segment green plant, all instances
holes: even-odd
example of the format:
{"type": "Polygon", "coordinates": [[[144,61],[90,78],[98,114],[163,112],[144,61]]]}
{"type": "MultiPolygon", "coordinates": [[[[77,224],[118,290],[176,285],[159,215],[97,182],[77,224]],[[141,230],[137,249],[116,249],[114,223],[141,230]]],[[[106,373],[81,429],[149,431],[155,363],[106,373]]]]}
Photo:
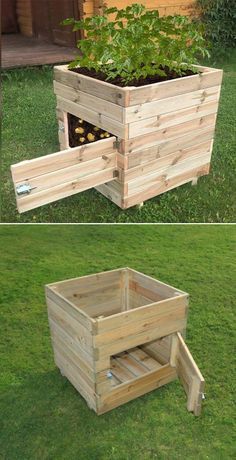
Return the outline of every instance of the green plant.
{"type": "Polygon", "coordinates": [[[187,69],[192,69],[192,64],[196,63],[196,55],[208,56],[201,24],[193,24],[188,17],[178,15],[159,18],[159,12],[146,10],[144,6],[139,4],[134,4],[120,10],[116,8],[105,8],[102,16],[95,16],[78,21],[72,18],[64,20],[63,25],[73,25],[73,32],[82,29],[86,32],[86,38],[79,41],[77,45],[81,53],[70,65],[70,69],[77,66],[104,72],[107,81],[118,77],[125,83],[152,75],[166,76],[167,71],[173,71],[180,76],[187,69]],[[110,21],[110,14],[115,14],[115,19],[110,21]]]}
{"type": "Polygon", "coordinates": [[[235,25],[236,21],[236,6],[232,0],[197,0],[197,7],[199,7],[201,12],[201,18],[205,26],[206,37],[211,43],[213,49],[225,49],[228,47],[235,47],[236,43],[236,29],[235,25]]]}

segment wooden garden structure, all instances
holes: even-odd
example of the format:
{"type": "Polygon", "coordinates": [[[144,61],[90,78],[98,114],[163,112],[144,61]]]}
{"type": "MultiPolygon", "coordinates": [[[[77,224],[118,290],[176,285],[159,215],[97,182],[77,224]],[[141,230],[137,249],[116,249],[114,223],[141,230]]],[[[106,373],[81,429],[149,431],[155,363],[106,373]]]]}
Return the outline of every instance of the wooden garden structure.
{"type": "Polygon", "coordinates": [[[57,366],[79,392],[87,402],[88,406],[98,414],[102,414],[116,407],[179,378],[187,395],[187,409],[196,415],[200,414],[205,382],[184,340],[187,321],[188,301],[188,294],[132,269],[125,268],[82,277],[51,284],[46,286],[46,296],[54,357],[57,366]]]}

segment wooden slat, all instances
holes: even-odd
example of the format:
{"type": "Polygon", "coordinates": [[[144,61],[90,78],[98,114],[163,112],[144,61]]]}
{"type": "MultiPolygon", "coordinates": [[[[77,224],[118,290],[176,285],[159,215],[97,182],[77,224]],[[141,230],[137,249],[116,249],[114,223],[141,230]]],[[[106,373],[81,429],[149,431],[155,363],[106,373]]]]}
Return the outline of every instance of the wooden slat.
{"type": "Polygon", "coordinates": [[[95,394],[80,375],[80,371],[70,362],[66,359],[55,349],[55,354],[54,352],[55,359],[55,363],[72,384],[78,391],[85,400],[86,400],[89,407],[96,411],[96,401],[95,394]]]}
{"type": "Polygon", "coordinates": [[[47,287],[66,296],[70,295],[72,293],[76,293],[77,295],[86,293],[91,294],[99,289],[108,287],[114,283],[120,282],[120,276],[122,269],[116,269],[114,270],[110,270],[94,274],[87,275],[65,280],[47,285],[47,287]]]}
{"type": "Polygon", "coordinates": [[[51,154],[45,155],[34,159],[21,162],[11,166],[12,177],[14,182],[26,181],[37,176],[48,174],[57,170],[62,170],[97,158],[117,152],[114,146],[115,137],[110,138],[82,146],[69,149],[51,154]]]}
{"type": "Polygon", "coordinates": [[[58,304],[66,313],[79,322],[90,331],[94,330],[93,329],[94,321],[84,312],[77,307],[71,302],[60,294],[60,292],[58,292],[52,288],[48,284],[45,288],[46,300],[49,298],[50,300],[54,301],[54,303],[58,304]]]}
{"type": "Polygon", "coordinates": [[[115,180],[109,183],[103,184],[97,187],[95,187],[98,192],[102,194],[111,201],[120,207],[122,207],[123,189],[123,188],[116,178],[115,180]]]}
{"type": "Polygon", "coordinates": [[[189,170],[174,177],[161,181],[156,184],[154,183],[150,186],[149,186],[144,190],[126,198],[124,198],[124,204],[125,208],[133,206],[141,202],[141,201],[145,201],[158,195],[191,181],[196,178],[200,177],[209,173],[210,164],[208,163],[206,164],[189,170]]]}
{"type": "MultiPolygon", "coordinates": [[[[30,178],[26,181],[31,184],[32,190],[30,193],[31,196],[45,190],[52,190],[56,186],[61,184],[86,178],[90,175],[95,173],[104,171],[107,169],[111,170],[112,169],[114,170],[116,166],[116,154],[109,154],[87,162],[77,164],[71,167],[65,168],[46,174],[38,176],[39,177],[30,178]]],[[[18,181],[20,182],[15,182],[15,188],[22,183],[22,181],[18,181]]]]}
{"type": "Polygon", "coordinates": [[[49,318],[53,320],[62,330],[73,338],[74,336],[82,349],[87,353],[92,356],[93,354],[93,343],[92,336],[86,328],[73,318],[69,315],[60,307],[50,299],[47,299],[48,310],[48,314],[49,318]]]}
{"type": "Polygon", "coordinates": [[[189,133],[196,137],[196,132],[201,129],[207,128],[213,132],[215,127],[216,117],[215,113],[195,120],[192,120],[182,123],[177,126],[172,126],[163,129],[157,132],[147,134],[143,136],[139,136],[133,139],[127,140],[123,140],[121,144],[121,150],[125,153],[129,153],[154,146],[155,145],[160,144],[169,140],[177,139],[189,133]]]}
{"type": "Polygon", "coordinates": [[[20,198],[17,197],[17,207],[19,213],[25,212],[36,208],[56,201],[73,195],[89,189],[114,179],[114,170],[115,169],[111,168],[104,171],[99,172],[80,179],[61,184],[50,189],[42,190],[41,192],[30,195],[24,196],[20,198]]]}
{"type": "Polygon", "coordinates": [[[94,340],[95,344],[98,348],[95,351],[96,356],[101,357],[122,352],[130,348],[142,345],[142,344],[162,337],[183,329],[186,326],[185,307],[180,307],[171,314],[165,313],[162,317],[158,317],[155,319],[147,321],[147,327],[143,321],[142,324],[134,323],[131,327],[130,323],[130,334],[125,327],[111,332],[114,334],[104,334],[99,336],[95,336],[94,340]],[[102,345],[102,337],[104,341],[102,345]]]}
{"type": "MultiPolygon", "coordinates": [[[[129,106],[133,106],[137,104],[141,104],[152,101],[165,99],[171,97],[199,90],[205,89],[210,87],[217,86],[221,84],[223,74],[222,70],[216,69],[208,69],[206,68],[205,72],[191,76],[169,81],[157,83],[151,85],[135,88],[131,88],[129,94],[129,106]]],[[[204,68],[197,66],[199,69],[204,71],[204,68]]]]}
{"type": "Polygon", "coordinates": [[[176,367],[178,375],[183,385],[188,398],[187,403],[187,408],[189,411],[193,411],[195,415],[199,415],[201,411],[201,399],[204,388],[205,381],[189,350],[182,337],[181,334],[177,333],[178,347],[176,362],[176,367]]]}
{"type": "Polygon", "coordinates": [[[68,100],[81,106],[85,106],[85,108],[88,108],[100,114],[102,114],[108,117],[118,121],[118,122],[123,123],[124,115],[124,109],[120,106],[105,100],[104,98],[99,98],[95,96],[73,88],[60,83],[54,80],[54,91],[56,95],[68,100]]]}
{"type": "Polygon", "coordinates": [[[163,365],[167,364],[170,360],[170,346],[172,334],[171,336],[167,336],[157,340],[148,343],[143,345],[142,348],[145,352],[149,354],[154,360],[159,362],[162,366],[163,365]]]}
{"type": "Polygon", "coordinates": [[[74,356],[76,356],[77,363],[87,374],[90,379],[94,381],[93,357],[83,349],[76,338],[77,337],[71,337],[68,332],[63,330],[51,317],[49,320],[52,341],[57,340],[63,348],[66,348],[72,352],[74,356]]]}
{"type": "Polygon", "coordinates": [[[185,122],[196,119],[200,119],[204,116],[217,113],[218,105],[218,101],[215,101],[204,104],[201,104],[190,108],[179,110],[165,114],[149,118],[136,122],[130,123],[129,128],[129,139],[134,138],[138,136],[144,135],[148,133],[157,132],[162,129],[167,128],[171,126],[178,125],[185,122]]]}
{"type": "Polygon", "coordinates": [[[145,322],[151,318],[158,318],[166,312],[174,310],[182,307],[180,306],[185,305],[185,309],[188,304],[188,294],[183,294],[183,295],[169,299],[143,306],[133,309],[114,315],[114,317],[106,318],[97,320],[96,324],[96,328],[97,334],[102,334],[110,331],[111,332],[120,328],[126,327],[128,328],[130,324],[140,324],[141,321],[145,322]]]}
{"type": "Polygon", "coordinates": [[[136,283],[141,287],[149,291],[149,295],[153,295],[157,294],[157,296],[165,298],[184,296],[185,298],[189,297],[187,293],[154,278],[138,271],[133,269],[129,269],[130,273],[130,279],[136,283]]]}
{"type": "Polygon", "coordinates": [[[142,364],[141,360],[135,359],[132,356],[129,352],[125,352],[120,355],[121,356],[117,355],[115,359],[115,360],[124,367],[128,369],[135,377],[143,375],[147,372],[147,368],[142,364]]]}
{"type": "Polygon", "coordinates": [[[146,393],[160,387],[176,378],[176,373],[175,369],[168,365],[154,371],[151,371],[143,376],[138,377],[131,382],[121,384],[116,387],[108,394],[102,395],[98,404],[98,408],[97,411],[99,415],[106,412],[146,393]]]}
{"type": "Polygon", "coordinates": [[[121,382],[123,383],[124,382],[134,379],[135,375],[134,373],[129,370],[126,366],[122,365],[122,364],[119,359],[114,358],[112,359],[111,360],[111,371],[114,376],[121,382]]]}
{"type": "Polygon", "coordinates": [[[208,144],[209,140],[211,144],[214,134],[214,127],[206,127],[206,128],[194,131],[194,133],[188,133],[176,139],[168,140],[137,151],[132,152],[125,155],[128,161],[127,169],[135,167],[139,165],[145,164],[173,153],[180,154],[185,150],[189,148],[193,148],[193,151],[198,145],[202,145],[198,142],[208,144]]]}
{"type": "Polygon", "coordinates": [[[131,123],[135,121],[140,120],[154,116],[160,115],[178,110],[195,106],[207,103],[213,101],[217,102],[219,98],[220,90],[220,86],[215,86],[201,90],[179,95],[156,101],[149,102],[138,105],[133,106],[125,109],[125,123],[131,123]]]}
{"type": "Polygon", "coordinates": [[[129,350],[129,355],[134,358],[137,362],[142,364],[146,369],[150,371],[153,370],[160,369],[158,368],[162,367],[160,363],[156,360],[152,358],[149,354],[142,349],[142,347],[139,347],[129,350]]]}
{"type": "Polygon", "coordinates": [[[122,106],[126,106],[126,99],[128,95],[128,91],[126,89],[118,87],[107,82],[99,81],[93,78],[78,74],[74,72],[68,70],[68,66],[55,66],[54,69],[54,76],[55,80],[59,82],[75,88],[79,90],[95,96],[99,97],[116,104],[122,106]]]}
{"type": "Polygon", "coordinates": [[[129,196],[139,193],[152,185],[157,186],[155,187],[161,186],[169,180],[175,177],[191,170],[205,165],[210,163],[211,156],[211,152],[207,151],[209,152],[204,152],[200,155],[186,158],[183,162],[168,165],[154,171],[144,176],[140,176],[128,182],[128,190],[129,196]]]}
{"type": "Polygon", "coordinates": [[[179,152],[167,155],[158,159],[137,167],[128,170],[124,172],[124,182],[126,183],[135,179],[142,180],[142,177],[148,176],[151,173],[160,171],[160,174],[168,172],[168,169],[164,169],[177,165],[186,164],[186,161],[190,161],[194,167],[194,159],[196,159],[203,156],[208,155],[208,159],[210,158],[212,149],[212,141],[207,142],[187,149],[184,149],[179,152]]]}
{"type": "Polygon", "coordinates": [[[127,138],[128,132],[128,126],[100,113],[96,111],[86,107],[80,104],[72,102],[57,95],[57,104],[60,109],[66,112],[76,116],[82,118],[91,123],[111,133],[116,136],[123,138],[127,138]]]}
{"type": "Polygon", "coordinates": [[[113,153],[109,154],[102,154],[101,151],[102,146],[99,146],[100,141],[96,143],[100,153],[96,152],[96,145],[88,147],[92,148],[85,149],[77,148],[50,155],[26,162],[20,163],[11,167],[13,181],[15,188],[23,183],[29,184],[32,188],[31,192],[27,195],[16,195],[18,210],[22,212],[53,202],[57,200],[77,193],[112,180],[116,177],[117,166],[116,149],[111,147],[112,142],[109,138],[110,144],[102,144],[109,149],[113,149],[113,153]],[[92,157],[95,156],[95,159],[83,162],[86,157],[86,150],[92,157]],[[74,165],[65,167],[65,163],[74,165]]]}

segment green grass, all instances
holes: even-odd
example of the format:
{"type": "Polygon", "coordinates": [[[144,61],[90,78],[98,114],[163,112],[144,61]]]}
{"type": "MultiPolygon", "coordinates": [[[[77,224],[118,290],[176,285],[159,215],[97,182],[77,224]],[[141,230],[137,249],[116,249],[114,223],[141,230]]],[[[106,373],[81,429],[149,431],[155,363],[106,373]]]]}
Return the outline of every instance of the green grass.
{"type": "Polygon", "coordinates": [[[1,356],[0,399],[0,458],[4,460],[151,460],[155,459],[222,460],[234,459],[236,455],[233,439],[234,425],[233,387],[235,387],[235,357],[233,350],[235,342],[235,280],[236,274],[234,256],[236,241],[236,226],[57,226],[4,226],[0,227],[1,265],[1,321],[0,352],[1,356]],[[197,418],[187,412],[185,395],[181,384],[176,381],[99,417],[89,409],[83,399],[66,379],[62,377],[54,365],[44,295],[44,284],[52,282],[127,265],[190,293],[191,301],[188,322],[187,343],[206,380],[206,399],[201,416],[197,418]]]}
{"type": "Polygon", "coordinates": [[[3,196],[2,217],[2,222],[234,222],[236,213],[236,181],[235,177],[236,163],[235,151],[236,147],[236,118],[235,114],[236,100],[236,53],[234,49],[223,62],[213,64],[224,68],[224,75],[212,162],[210,175],[201,178],[196,188],[188,184],[147,201],[141,210],[134,207],[124,212],[100,194],[94,190],[90,190],[21,215],[17,213],[13,188],[10,176],[10,165],[18,162],[54,152],[59,150],[55,109],[55,100],[52,86],[53,72],[51,67],[21,69],[4,73],[3,80],[4,102],[3,137],[3,181],[2,192],[3,196]]]}

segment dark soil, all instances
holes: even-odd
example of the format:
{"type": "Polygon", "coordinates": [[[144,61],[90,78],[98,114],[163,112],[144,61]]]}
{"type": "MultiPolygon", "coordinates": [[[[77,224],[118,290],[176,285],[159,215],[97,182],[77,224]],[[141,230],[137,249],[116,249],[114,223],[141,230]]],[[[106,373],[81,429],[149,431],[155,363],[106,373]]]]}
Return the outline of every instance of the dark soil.
{"type": "Polygon", "coordinates": [[[105,139],[113,135],[109,133],[75,116],[68,113],[68,123],[69,139],[69,143],[70,147],[75,147],[95,142],[99,140],[105,139]],[[76,133],[75,131],[78,127],[85,131],[82,133],[76,133]],[[90,141],[88,138],[88,136],[92,138],[90,141]]]}
{"type": "Polygon", "coordinates": [[[167,76],[163,77],[163,76],[156,75],[148,76],[148,77],[130,81],[128,85],[122,82],[121,78],[117,78],[109,80],[106,79],[106,75],[101,72],[97,72],[94,70],[81,67],[82,68],[75,68],[70,70],[76,73],[88,76],[102,81],[106,81],[117,86],[123,87],[128,86],[137,86],[135,87],[144,86],[150,84],[161,82],[193,75],[195,73],[191,70],[187,70],[181,75],[175,74],[177,72],[171,71],[167,68],[162,69],[166,72],[167,76]]]}

